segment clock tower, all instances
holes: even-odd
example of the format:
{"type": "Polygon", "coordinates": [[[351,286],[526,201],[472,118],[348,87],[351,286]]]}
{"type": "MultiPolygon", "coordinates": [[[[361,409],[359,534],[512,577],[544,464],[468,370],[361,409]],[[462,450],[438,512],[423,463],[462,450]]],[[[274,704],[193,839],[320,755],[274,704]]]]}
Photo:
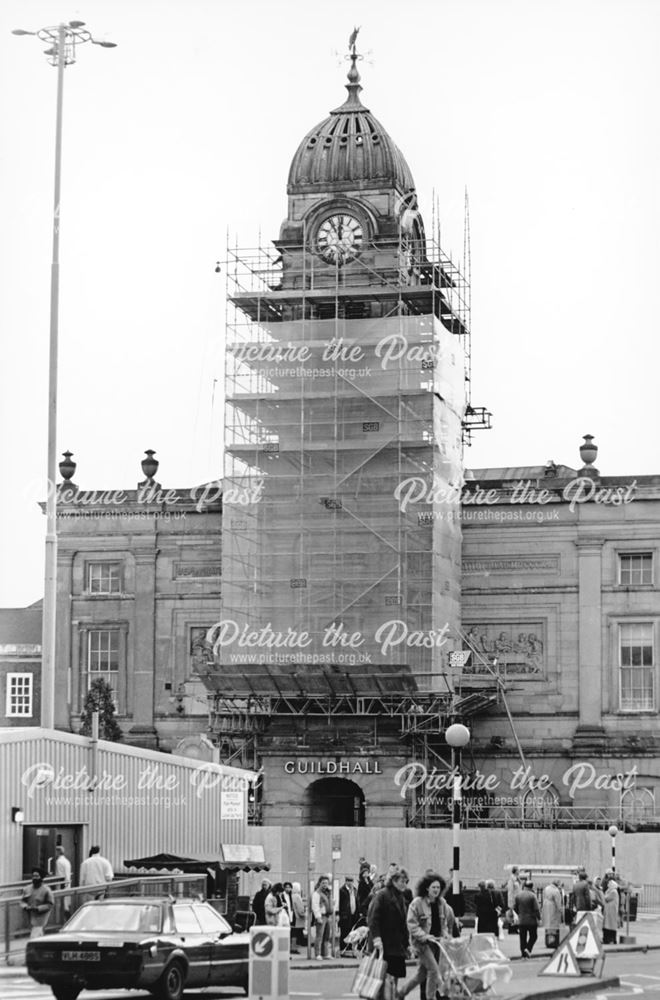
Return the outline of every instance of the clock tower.
{"type": "MultiPolygon", "coordinates": [[[[412,174],[402,152],[362,100],[358,56],[352,44],[346,100],[304,136],[293,157],[287,184],[288,213],[271,248],[228,251],[228,300],[221,618],[211,637],[218,672],[212,681],[226,717],[219,725],[236,748],[236,705],[250,691],[249,705],[262,705],[266,741],[245,723],[244,741],[257,756],[242,755],[245,763],[263,763],[272,789],[277,757],[304,745],[320,757],[309,773],[321,773],[329,752],[350,754],[353,767],[370,745],[367,774],[382,774],[382,766],[400,767],[408,759],[389,705],[420,694],[451,698],[453,682],[447,651],[459,647],[461,564],[460,500],[469,348],[467,284],[458,270],[424,230],[412,174]]],[[[383,778],[366,793],[373,822],[400,822],[403,805],[392,780],[383,778]]],[[[271,822],[308,820],[303,806],[280,791],[268,805],[271,822]]]]}
{"type": "Polygon", "coordinates": [[[342,268],[342,283],[350,283],[351,275],[363,282],[367,267],[396,274],[400,266],[399,253],[402,236],[421,246],[424,239],[423,227],[418,211],[413,177],[404,157],[384,128],[360,99],[361,85],[357,66],[358,56],[353,45],[346,100],[304,137],[293,158],[288,179],[288,215],[276,244],[287,254],[284,281],[296,281],[288,266],[299,264],[299,251],[305,251],[315,263],[315,287],[337,284],[336,268],[342,268]]]}

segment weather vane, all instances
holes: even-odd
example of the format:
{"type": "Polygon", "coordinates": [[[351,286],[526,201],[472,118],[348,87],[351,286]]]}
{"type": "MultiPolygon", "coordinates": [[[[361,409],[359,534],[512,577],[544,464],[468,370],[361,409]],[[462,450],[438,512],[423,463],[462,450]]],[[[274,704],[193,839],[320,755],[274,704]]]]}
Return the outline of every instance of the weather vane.
{"type": "Polygon", "coordinates": [[[358,55],[356,49],[356,45],[357,37],[362,26],[355,26],[349,38],[349,48],[350,52],[348,58],[362,58],[362,56],[358,55]]]}
{"type": "Polygon", "coordinates": [[[351,33],[349,39],[348,44],[349,50],[348,54],[343,54],[334,49],[333,54],[337,61],[337,65],[341,65],[342,61],[352,61],[354,66],[358,60],[366,59],[367,63],[372,64],[370,57],[372,54],[372,49],[364,54],[358,53],[356,47],[357,38],[362,26],[356,26],[351,33]]]}

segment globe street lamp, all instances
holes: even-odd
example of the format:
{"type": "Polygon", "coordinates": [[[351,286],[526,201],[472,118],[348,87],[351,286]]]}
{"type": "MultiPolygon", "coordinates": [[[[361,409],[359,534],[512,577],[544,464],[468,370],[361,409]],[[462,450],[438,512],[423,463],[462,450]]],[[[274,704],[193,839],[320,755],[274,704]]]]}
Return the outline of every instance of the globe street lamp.
{"type": "Polygon", "coordinates": [[[82,21],[71,21],[36,31],[16,29],[11,33],[18,35],[33,35],[50,46],[44,51],[50,64],[58,68],[57,82],[54,193],[50,309],[48,408],[47,484],[44,599],[43,606],[41,698],[41,723],[44,728],[54,729],[55,705],[55,664],[57,569],[56,502],[58,326],[59,322],[59,245],[62,132],[64,68],[75,62],[76,46],[87,42],[107,48],[116,47],[114,43],[94,39],[82,21]]]}
{"type": "Polygon", "coordinates": [[[451,748],[451,757],[453,777],[452,786],[452,819],[453,841],[452,890],[452,896],[457,897],[460,891],[460,838],[462,798],[461,751],[470,741],[470,732],[467,727],[459,723],[454,723],[448,727],[445,733],[445,740],[451,748]]]}
{"type": "Polygon", "coordinates": [[[608,829],[608,833],[611,838],[611,868],[613,873],[616,873],[616,868],[615,864],[616,856],[616,837],[618,833],[618,827],[613,824],[608,829]]]}

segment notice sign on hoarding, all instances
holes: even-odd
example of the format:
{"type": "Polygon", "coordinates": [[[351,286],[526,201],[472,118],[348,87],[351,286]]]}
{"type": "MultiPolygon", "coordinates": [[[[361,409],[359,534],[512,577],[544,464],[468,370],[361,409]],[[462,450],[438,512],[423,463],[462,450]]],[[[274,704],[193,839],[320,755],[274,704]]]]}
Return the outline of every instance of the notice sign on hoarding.
{"type": "Polygon", "coordinates": [[[245,816],[244,802],[245,798],[244,792],[236,791],[227,791],[223,790],[221,793],[221,816],[223,820],[232,819],[244,820],[245,816]]]}

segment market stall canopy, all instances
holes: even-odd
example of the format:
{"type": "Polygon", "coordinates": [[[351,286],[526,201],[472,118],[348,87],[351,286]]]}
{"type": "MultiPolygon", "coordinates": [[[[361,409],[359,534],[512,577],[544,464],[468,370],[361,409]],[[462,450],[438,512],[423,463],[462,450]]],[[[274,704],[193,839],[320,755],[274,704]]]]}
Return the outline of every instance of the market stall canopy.
{"type": "Polygon", "coordinates": [[[269,870],[270,866],[265,860],[263,845],[220,845],[221,857],[213,860],[199,860],[163,853],[136,859],[124,859],[124,866],[129,869],[136,869],[147,872],[160,871],[176,871],[187,874],[199,873],[215,869],[251,871],[269,870]]]}
{"type": "Polygon", "coordinates": [[[270,870],[270,864],[266,863],[263,845],[223,844],[220,848],[222,856],[220,867],[224,869],[250,871],[270,870]]]}

